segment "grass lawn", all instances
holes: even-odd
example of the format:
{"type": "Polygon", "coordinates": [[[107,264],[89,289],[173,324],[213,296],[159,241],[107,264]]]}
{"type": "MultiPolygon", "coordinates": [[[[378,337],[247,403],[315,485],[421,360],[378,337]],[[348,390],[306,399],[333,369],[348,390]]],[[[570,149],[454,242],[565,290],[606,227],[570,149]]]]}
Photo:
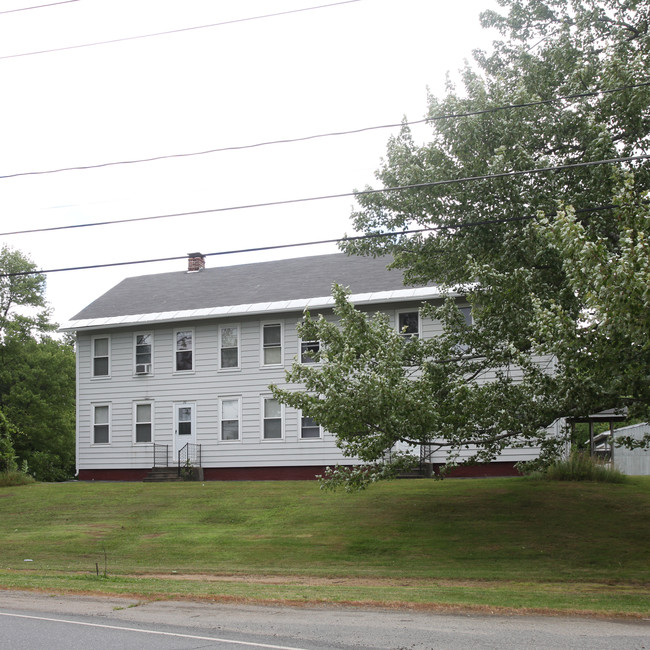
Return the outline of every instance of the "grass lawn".
{"type": "Polygon", "coordinates": [[[414,480],[379,484],[360,494],[322,493],[315,482],[218,482],[170,484],[104,483],[37,484],[0,489],[0,586],[136,594],[149,597],[192,596],[272,600],[435,604],[466,607],[547,609],[647,616],[650,612],[650,479],[638,478],[624,484],[550,482],[516,479],[414,480]]]}

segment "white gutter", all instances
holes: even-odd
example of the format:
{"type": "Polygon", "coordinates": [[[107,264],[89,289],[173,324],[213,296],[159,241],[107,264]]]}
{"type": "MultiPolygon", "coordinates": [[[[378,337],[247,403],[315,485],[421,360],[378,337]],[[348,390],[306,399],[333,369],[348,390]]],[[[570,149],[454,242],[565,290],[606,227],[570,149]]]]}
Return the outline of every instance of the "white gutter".
{"type": "MultiPolygon", "coordinates": [[[[72,320],[64,324],[59,331],[65,332],[125,327],[138,325],[207,319],[219,317],[230,317],[248,315],[261,315],[271,313],[278,313],[330,308],[334,306],[334,300],[332,296],[319,297],[260,303],[244,304],[209,308],[107,317],[90,319],[72,320]]],[[[437,286],[407,288],[387,291],[353,294],[348,298],[355,306],[440,298],[444,295],[457,295],[443,293],[437,286]]]]}

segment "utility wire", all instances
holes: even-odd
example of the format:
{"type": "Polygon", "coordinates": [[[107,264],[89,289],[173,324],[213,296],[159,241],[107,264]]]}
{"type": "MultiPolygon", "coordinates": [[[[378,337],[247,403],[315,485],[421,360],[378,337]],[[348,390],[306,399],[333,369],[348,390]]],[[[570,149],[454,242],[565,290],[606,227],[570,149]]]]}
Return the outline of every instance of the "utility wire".
{"type": "Polygon", "coordinates": [[[415,189],[422,189],[467,182],[508,178],[539,173],[567,170],[609,164],[637,161],[650,158],[650,154],[593,161],[526,170],[497,173],[485,175],[435,181],[386,188],[372,189],[312,197],[308,197],[234,206],[183,212],[99,222],[94,222],[6,232],[0,233],[0,236],[8,236],[91,227],[121,224],[187,216],[193,216],[205,214],[284,205],[375,194],[415,189]]]}
{"type": "Polygon", "coordinates": [[[359,2],[360,0],[340,0],[342,1],[332,3],[255,16],[224,21],[216,23],[195,26],[170,30],[154,33],[119,38],[82,44],[16,54],[0,56],[0,60],[10,59],[43,54],[90,47],[129,41],[204,29],[269,18],[287,15],[359,2]]]}
{"type": "Polygon", "coordinates": [[[24,176],[49,174],[72,171],[77,171],[124,165],[152,162],[162,160],[197,156],[216,153],[257,148],[271,145],[286,144],[325,138],[356,134],[376,130],[421,124],[429,122],[490,114],[502,111],[533,107],[583,98],[614,93],[637,88],[650,86],[650,81],[627,85],[611,89],[591,91],[532,102],[512,104],[458,113],[441,114],[419,120],[409,121],[364,127],[356,129],[315,134],[299,137],[266,141],[250,144],[216,148],[201,151],[162,155],[138,159],[115,161],[79,166],[64,167],[55,169],[13,173],[0,176],[0,180],[24,176]]]}
{"type": "MultiPolygon", "coordinates": [[[[223,152],[249,149],[273,145],[294,143],[330,137],[356,134],[374,130],[400,127],[400,126],[420,124],[430,121],[430,117],[420,120],[378,125],[343,131],[314,134],[306,136],[292,138],[273,140],[256,143],[216,148],[202,151],[162,155],[139,159],[125,160],[78,166],[66,167],[48,170],[23,172],[0,175],[0,180],[25,176],[50,174],[62,172],[86,170],[115,166],[144,163],[170,159],[190,157],[223,152]]],[[[448,117],[458,117],[462,116],[449,115],[448,117]]]]}
{"type": "MultiPolygon", "coordinates": [[[[282,244],[214,252],[203,254],[204,257],[220,256],[267,251],[336,243],[400,236],[446,230],[457,230],[487,225],[494,225],[533,220],[538,218],[538,214],[525,216],[485,220],[472,222],[445,224],[429,227],[381,233],[373,233],[362,235],[287,244],[282,244]]],[[[187,256],[175,256],[163,258],[157,258],[71,267],[8,273],[0,274],[0,278],[85,270],[173,261],[184,260],[187,256]]],[[[610,204],[575,210],[575,214],[589,213],[613,209],[618,206],[610,204]]],[[[556,216],[558,212],[554,212],[546,217],[556,216]]]]}
{"type": "Polygon", "coordinates": [[[53,6],[58,5],[66,4],[74,2],[78,2],[80,0],[60,0],[62,1],[39,5],[20,8],[9,10],[0,11],[0,15],[35,9],[39,9],[53,6]]]}

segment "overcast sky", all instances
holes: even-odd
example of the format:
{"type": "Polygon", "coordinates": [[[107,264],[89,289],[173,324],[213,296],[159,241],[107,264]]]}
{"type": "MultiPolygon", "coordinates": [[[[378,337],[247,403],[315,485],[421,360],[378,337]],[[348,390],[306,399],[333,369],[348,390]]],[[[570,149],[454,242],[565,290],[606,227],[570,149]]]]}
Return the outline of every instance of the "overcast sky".
{"type": "MultiPolygon", "coordinates": [[[[461,0],[451,3],[429,0],[361,0],[330,7],[85,48],[8,58],[12,55],[248,18],[334,2],[302,0],[82,0],[40,9],[0,14],[0,130],[0,176],[238,146],[424,118],[428,91],[441,96],[447,71],[455,74],[476,47],[487,49],[495,35],[480,28],[478,14],[496,4],[493,0],[461,0]]],[[[0,232],[133,218],[344,193],[375,183],[374,175],[393,129],[152,162],[0,179],[0,232]]],[[[20,249],[42,269],[170,257],[333,238],[352,233],[350,214],[354,201],[351,197],[148,221],[0,237],[0,243],[20,249]]],[[[67,320],[126,276],[187,269],[183,261],[48,274],[47,296],[57,323],[67,320]]],[[[332,245],[207,258],[210,267],[336,251],[332,245]]],[[[0,12],[55,0],[3,0],[0,12]]],[[[426,137],[427,127],[414,130],[416,137],[426,137]]]]}

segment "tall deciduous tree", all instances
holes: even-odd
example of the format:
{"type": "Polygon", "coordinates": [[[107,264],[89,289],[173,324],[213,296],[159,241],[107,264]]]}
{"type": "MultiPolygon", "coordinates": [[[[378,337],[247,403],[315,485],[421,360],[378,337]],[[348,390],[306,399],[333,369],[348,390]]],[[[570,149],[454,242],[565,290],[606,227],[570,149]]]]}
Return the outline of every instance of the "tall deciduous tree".
{"type": "Polygon", "coordinates": [[[44,275],[35,273],[36,266],[20,252],[3,245],[0,249],[0,341],[13,336],[36,336],[45,332],[51,331],[55,328],[49,321],[49,316],[44,297],[46,279],[44,275]]]}
{"type": "Polygon", "coordinates": [[[628,405],[639,415],[647,416],[650,403],[650,207],[645,194],[641,200],[630,178],[615,199],[616,208],[612,211],[617,220],[612,223],[612,233],[616,238],[616,245],[612,247],[603,235],[590,236],[571,206],[559,211],[555,218],[540,217],[538,230],[561,257],[566,283],[581,308],[576,317],[556,300],[535,301],[534,324],[537,334],[535,349],[542,348],[554,354],[569,402],[579,408],[582,401],[599,405],[628,405]]]}
{"type": "Polygon", "coordinates": [[[645,158],[608,165],[600,161],[645,155],[650,149],[650,4],[633,0],[499,0],[508,13],[484,12],[483,25],[497,28],[505,39],[495,44],[493,54],[476,53],[476,67],[463,70],[463,92],[451,87],[443,100],[430,97],[429,116],[434,129],[432,141],[418,145],[406,128],[388,143],[387,156],[376,175],[385,187],[390,187],[589,163],[593,165],[359,196],[360,209],[353,214],[355,228],[371,234],[420,227],[439,229],[415,236],[399,235],[347,244],[347,251],[365,254],[392,254],[410,282],[437,281],[448,287],[463,288],[476,308],[476,330],[524,352],[554,352],[560,360],[558,388],[566,398],[558,415],[582,414],[594,409],[626,405],[642,414],[648,411],[648,354],[641,358],[638,335],[647,325],[647,292],[635,288],[648,286],[648,267],[641,262],[647,253],[648,219],[645,204],[650,183],[650,166],[645,158]],[[555,312],[575,328],[572,336],[541,316],[555,312]],[[637,331],[636,344],[619,336],[625,322],[637,331]],[[531,218],[542,214],[548,218],[541,226],[531,218]],[[437,117],[458,113],[474,115],[448,119],[437,117]],[[588,261],[598,251],[598,265],[588,261]],[[637,262],[628,263],[630,253],[637,256],[637,262]],[[583,277],[575,272],[578,261],[583,277]]]}
{"type": "MultiPolygon", "coordinates": [[[[488,419],[475,404],[481,386],[466,383],[461,401],[449,400],[447,393],[431,393],[432,409],[456,410],[478,430],[487,426],[511,431],[512,415],[524,408],[526,416],[516,427],[546,426],[554,417],[586,414],[604,408],[626,406],[638,414],[648,414],[650,366],[648,358],[648,197],[650,166],[644,157],[650,149],[650,4],[642,0],[498,0],[505,12],[483,12],[483,26],[497,29],[501,36],[490,54],[475,51],[475,64],[462,70],[462,88],[449,84],[443,99],[430,96],[428,115],[433,132],[429,142],[418,143],[406,125],[388,144],[386,156],[376,174],[382,188],[412,186],[408,189],[359,194],[352,222],[357,231],[380,236],[346,243],[348,253],[393,256],[393,265],[404,270],[408,284],[435,282],[445,289],[464,293],[473,307],[474,327],[463,329],[452,307],[434,313],[456,343],[472,350],[483,368],[519,367],[530,390],[523,398],[519,391],[499,393],[500,416],[488,419]],[[554,377],[540,382],[534,357],[555,354],[554,377]],[[405,233],[414,229],[432,229],[418,234],[405,233]],[[602,162],[624,158],[627,162],[602,162]]],[[[456,363],[452,376],[461,377],[463,361],[453,361],[445,349],[423,345],[430,356],[418,363],[426,375],[431,363],[448,369],[456,363]]],[[[413,420],[405,416],[399,426],[408,431],[413,420]]],[[[400,395],[386,389],[386,404],[400,395]]],[[[345,374],[338,373],[330,381],[342,381],[345,374]]],[[[307,379],[294,371],[293,379],[307,379]]]]}
{"type": "Polygon", "coordinates": [[[0,411],[3,423],[5,446],[14,449],[19,467],[26,463],[30,472],[39,480],[62,480],[74,474],[75,397],[75,364],[73,347],[68,343],[53,339],[49,334],[57,327],[50,322],[44,295],[46,277],[33,273],[36,266],[18,251],[3,247],[0,251],[0,411]]]}
{"type": "Polygon", "coordinates": [[[14,441],[17,435],[17,431],[7,419],[2,411],[0,411],[0,473],[10,472],[14,471],[18,468],[16,460],[16,455],[14,445],[14,441]]]}
{"type": "MultiPolygon", "coordinates": [[[[415,462],[409,450],[423,445],[439,459],[447,456],[447,467],[468,456],[474,461],[490,461],[506,446],[538,445],[540,441],[540,419],[549,424],[553,421],[552,388],[554,380],[546,365],[504,348],[489,350],[489,357],[473,344],[486,345],[469,331],[453,300],[425,310],[425,316],[439,319],[447,325],[439,336],[422,340],[397,331],[385,313],[371,314],[355,309],[343,287],[334,286],[335,319],[313,318],[308,312],[299,327],[301,339],[321,342],[313,363],[295,363],[287,376],[288,382],[302,385],[302,390],[270,386],[274,396],[282,402],[300,410],[337,436],[337,443],[345,455],[365,461],[363,466],[339,468],[327,476],[326,485],[359,488],[377,480],[391,477],[415,462]]],[[[555,448],[557,440],[546,440],[548,451],[555,448]]]]}

